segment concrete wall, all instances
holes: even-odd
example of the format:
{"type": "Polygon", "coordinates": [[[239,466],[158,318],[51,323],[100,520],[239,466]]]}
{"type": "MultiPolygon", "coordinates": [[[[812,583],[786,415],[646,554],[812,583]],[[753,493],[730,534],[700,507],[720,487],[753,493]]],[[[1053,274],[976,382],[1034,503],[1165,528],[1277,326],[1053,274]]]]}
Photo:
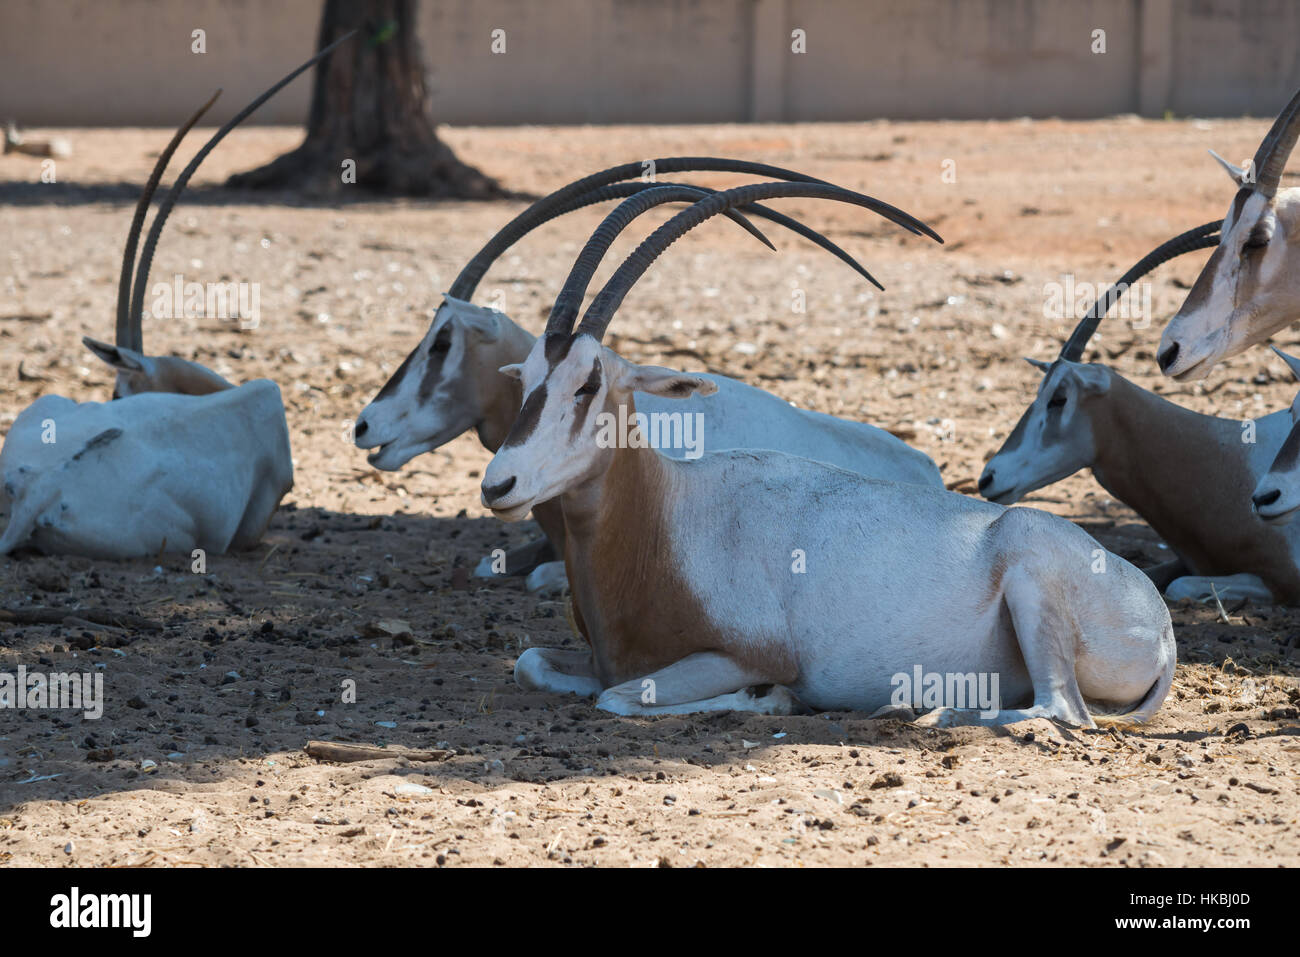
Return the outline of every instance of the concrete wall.
{"type": "MultiPolygon", "coordinates": [[[[423,0],[419,17],[437,120],[455,124],[689,122],[1039,116],[1086,117],[1128,112],[1210,115],[1273,114],[1300,84],[1300,4],[1287,0],[657,0],[423,0]],[[492,30],[506,30],[506,53],[490,52],[492,30]],[[790,51],[795,29],[805,31],[807,53],[790,51]],[[1093,53],[1093,30],[1105,30],[1106,53],[1093,53]]],[[[219,85],[227,91],[210,119],[221,122],[265,85],[311,54],[321,3],[311,0],[0,0],[0,119],[12,116],[29,125],[173,125],[219,85]],[[206,30],[207,53],[191,53],[191,30],[206,30]]],[[[255,121],[299,124],[306,114],[309,83],[300,80],[262,109],[255,121]]]]}

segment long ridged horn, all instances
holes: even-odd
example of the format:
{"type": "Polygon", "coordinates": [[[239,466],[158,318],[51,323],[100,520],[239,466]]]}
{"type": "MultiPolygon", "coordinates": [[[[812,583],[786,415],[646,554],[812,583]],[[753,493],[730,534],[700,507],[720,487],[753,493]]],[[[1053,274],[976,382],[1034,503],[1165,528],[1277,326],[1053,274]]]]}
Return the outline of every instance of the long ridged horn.
{"type": "Polygon", "coordinates": [[[929,227],[902,210],[869,196],[826,183],[780,182],[752,184],[719,192],[692,205],[655,230],[622,264],[601,290],[585,314],[577,331],[601,339],[613,315],[632,286],[670,245],[692,228],[726,209],[766,199],[786,197],[804,197],[829,199],[863,206],[916,233],[927,235],[941,243],[943,239],[929,227]]]}
{"type": "MultiPolygon", "coordinates": [[[[876,279],[859,261],[830,239],[800,221],[760,204],[750,204],[736,209],[745,215],[762,218],[781,226],[813,242],[845,263],[878,288],[884,288],[876,279]]],[[[567,207],[555,212],[557,216],[611,199],[622,199],[659,186],[683,186],[698,190],[702,193],[712,195],[720,190],[693,184],[670,182],[651,183],[641,182],[620,182],[597,188],[573,200],[567,207]]]]}
{"type": "Polygon", "coordinates": [[[164,198],[152,223],[138,263],[131,302],[130,319],[134,341],[131,348],[142,349],[142,318],[145,289],[154,252],[163,227],[170,212],[182,194],[189,180],[205,158],[227,134],[286,85],[358,32],[353,30],[321,50],[255,99],[216,132],[194,157],[177,178],[164,198]]]}
{"type": "MultiPolygon", "coordinates": [[[[638,216],[657,206],[672,202],[693,202],[712,194],[692,186],[664,184],[640,191],[625,200],[605,217],[593,233],[577,258],[552,308],[546,327],[546,333],[567,332],[571,329],[591,280],[609,248],[621,232],[638,216]]],[[[734,208],[723,214],[735,213],[734,208]]]]}
{"type": "Polygon", "coordinates": [[[1271,198],[1279,187],[1282,173],[1300,134],[1300,91],[1298,91],[1277,117],[1256,152],[1253,161],[1253,170],[1255,177],[1255,189],[1271,198]]]}
{"type": "Polygon", "coordinates": [[[1218,233],[1223,221],[1214,221],[1191,229],[1167,241],[1148,254],[1132,267],[1098,299],[1076,326],[1060,351],[1059,358],[1069,361],[1080,361],[1085,348],[1103,318],[1114,304],[1132,284],[1167,261],[1190,252],[1219,245],[1218,233]]]}
{"type": "MultiPolygon", "coordinates": [[[[720,171],[762,176],[785,181],[828,185],[825,181],[794,171],[761,163],[713,157],[671,157],[623,164],[581,178],[537,201],[504,226],[463,268],[448,291],[456,298],[469,299],[491,264],[507,249],[531,230],[558,214],[554,212],[575,198],[602,186],[641,177],[648,167],[656,174],[689,171],[720,171]]],[[[925,231],[909,225],[912,232],[925,231]]]]}
{"type": "Polygon", "coordinates": [[[219,97],[223,91],[219,88],[207,102],[196,111],[176,132],[157,160],[136,206],[124,252],[119,282],[114,343],[119,346],[132,347],[129,309],[131,296],[131,282],[139,237],[151,201],[167,165],[183,138],[219,97]]]}

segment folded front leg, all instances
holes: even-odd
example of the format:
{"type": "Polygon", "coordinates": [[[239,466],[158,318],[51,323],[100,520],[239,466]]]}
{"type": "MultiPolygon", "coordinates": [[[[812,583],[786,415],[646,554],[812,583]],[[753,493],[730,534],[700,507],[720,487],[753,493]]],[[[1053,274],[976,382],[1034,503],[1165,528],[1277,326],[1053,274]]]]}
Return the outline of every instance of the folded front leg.
{"type": "Polygon", "coordinates": [[[586,650],[577,651],[545,648],[528,648],[517,659],[514,674],[517,685],[524,690],[558,693],[571,693],[585,697],[601,694],[601,685],[593,670],[590,651],[586,650]]]}
{"type": "Polygon", "coordinates": [[[1260,604],[1275,604],[1276,600],[1271,591],[1259,577],[1245,572],[1233,575],[1219,576],[1183,576],[1172,581],[1165,590],[1165,597],[1171,600],[1190,598],[1202,602],[1212,601],[1216,594],[1220,601],[1236,601],[1244,598],[1260,604]]]}
{"type": "Polygon", "coordinates": [[[726,655],[714,652],[702,652],[687,657],[653,673],[606,689],[597,700],[597,708],[622,715],[690,714],[698,712],[732,710],[774,714],[790,714],[802,710],[797,698],[785,687],[773,684],[766,675],[742,666],[726,655]]]}

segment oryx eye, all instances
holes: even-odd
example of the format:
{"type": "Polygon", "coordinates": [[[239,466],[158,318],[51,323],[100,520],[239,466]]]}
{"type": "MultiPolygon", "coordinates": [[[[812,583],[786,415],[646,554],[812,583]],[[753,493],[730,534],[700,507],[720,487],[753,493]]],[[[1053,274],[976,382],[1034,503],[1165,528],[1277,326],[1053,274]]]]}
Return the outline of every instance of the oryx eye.
{"type": "Polygon", "coordinates": [[[1271,237],[1265,234],[1259,233],[1252,233],[1245,242],[1242,247],[1242,256],[1246,255],[1253,251],[1266,247],[1269,243],[1271,237]]]}
{"type": "Polygon", "coordinates": [[[440,332],[431,346],[430,350],[431,354],[440,355],[448,352],[451,344],[450,335],[444,332],[440,332]]]}
{"type": "Polygon", "coordinates": [[[1049,401],[1047,405],[1048,409],[1058,409],[1065,406],[1067,398],[1063,390],[1055,393],[1049,401]]]}
{"type": "Polygon", "coordinates": [[[587,379],[581,387],[575,392],[574,396],[575,400],[581,400],[586,397],[594,396],[598,392],[601,382],[601,370],[598,362],[595,362],[587,379]]]}

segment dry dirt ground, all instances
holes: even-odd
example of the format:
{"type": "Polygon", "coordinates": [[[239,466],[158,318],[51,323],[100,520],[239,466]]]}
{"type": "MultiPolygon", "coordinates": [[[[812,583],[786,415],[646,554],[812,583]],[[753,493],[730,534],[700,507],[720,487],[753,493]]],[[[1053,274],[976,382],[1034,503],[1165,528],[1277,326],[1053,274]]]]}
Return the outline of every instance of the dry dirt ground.
{"type": "MultiPolygon", "coordinates": [[[[270,376],[283,388],[296,460],[296,484],[256,551],[210,558],[206,574],[192,574],[187,555],[118,563],[24,554],[0,561],[0,605],[111,608],[160,621],[159,632],[0,625],[0,671],[97,669],[105,676],[106,711],[99,722],[66,713],[0,711],[0,862],[16,865],[942,865],[946,864],[1285,865],[1300,855],[1300,735],[1296,612],[1270,607],[1173,607],[1181,660],[1174,689],[1153,724],[1134,732],[1080,733],[1041,721],[1000,729],[927,730],[847,712],[785,718],[724,714],[631,721],[597,712],[589,701],[519,692],[510,675],[522,647],[574,645],[561,603],[526,595],[519,580],[464,583],[464,571],[495,544],[525,542],[531,527],[499,524],[477,504],[487,453],[468,435],[394,473],[377,473],[348,441],[347,426],[419,338],[457,267],[522,204],[320,203],[217,189],[227,173],[256,166],[296,143],[293,129],[239,130],[210,159],[166,230],[152,277],[260,282],[262,321],[255,331],[210,318],[146,324],[147,348],[197,358],[237,381],[270,376]],[[455,750],[442,762],[319,763],[302,752],[311,738],[455,750]],[[378,621],[409,621],[412,637],[385,636],[378,621]],[[340,701],[346,680],[356,682],[356,704],[340,701]]],[[[1105,283],[1173,232],[1224,215],[1232,190],[1203,150],[1248,157],[1265,122],[1156,122],[1113,121],[445,130],[460,154],[518,190],[540,192],[616,161],[679,154],[740,156],[795,167],[894,202],[932,223],[948,240],[943,248],[909,236],[856,208],[801,200],[782,203],[857,253],[888,287],[880,294],[810,244],[770,229],[781,250],[773,255],[721,221],[682,240],[633,292],[615,323],[612,343],[632,359],[723,371],[820,411],[866,419],[906,435],[964,491],[1011,428],[1040,379],[1019,357],[1051,358],[1066,325],[1044,317],[1045,285],[1065,273],[1105,283]],[[796,289],[806,295],[806,314],[792,312],[796,289]]],[[[63,130],[77,154],[57,165],[58,184],[40,184],[37,159],[0,158],[0,433],[41,393],[106,400],[111,377],[78,343],[85,332],[109,338],[121,246],[136,194],[167,131],[63,130]]],[[[1205,385],[1179,386],[1155,375],[1152,344],[1205,254],[1160,272],[1149,329],[1112,321],[1093,350],[1135,381],[1196,409],[1241,419],[1287,406],[1298,388],[1264,348],[1237,358],[1205,385]]],[[[534,235],[501,261],[477,294],[535,330],[597,213],[587,210],[534,235]]],[[[1146,565],[1163,557],[1153,533],[1083,473],[1031,497],[1028,503],[1077,520],[1111,550],[1146,565]]]]}

